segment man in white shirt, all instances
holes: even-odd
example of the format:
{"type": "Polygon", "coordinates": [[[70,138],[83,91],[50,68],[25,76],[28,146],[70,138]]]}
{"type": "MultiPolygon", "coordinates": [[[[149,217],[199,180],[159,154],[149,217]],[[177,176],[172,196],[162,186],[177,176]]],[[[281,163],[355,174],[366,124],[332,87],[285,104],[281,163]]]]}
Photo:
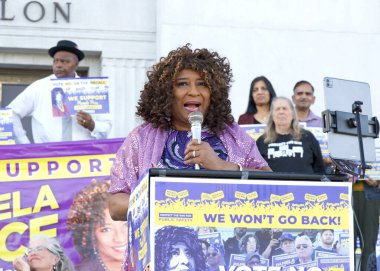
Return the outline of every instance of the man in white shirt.
{"type": "Polygon", "coordinates": [[[16,143],[23,144],[31,143],[30,139],[26,136],[26,132],[21,123],[21,119],[27,116],[32,116],[32,128],[34,143],[69,141],[92,139],[106,138],[107,134],[111,127],[111,122],[108,114],[100,115],[91,115],[83,111],[77,112],[76,116],[62,117],[54,117],[52,113],[51,86],[51,79],[64,78],[72,78],[79,77],[76,72],[80,61],[85,57],[84,53],[80,50],[74,42],[67,40],[61,40],[53,47],[48,50],[49,54],[53,59],[53,74],[49,76],[36,81],[31,84],[7,106],[13,110],[13,116],[14,131],[16,138],[16,143]]]}

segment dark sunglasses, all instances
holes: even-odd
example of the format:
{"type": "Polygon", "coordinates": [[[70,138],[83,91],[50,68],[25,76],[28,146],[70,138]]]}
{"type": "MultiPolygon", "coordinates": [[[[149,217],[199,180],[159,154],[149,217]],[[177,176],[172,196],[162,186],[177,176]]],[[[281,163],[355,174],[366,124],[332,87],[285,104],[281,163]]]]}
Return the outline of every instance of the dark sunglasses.
{"type": "Polygon", "coordinates": [[[214,257],[218,255],[218,253],[216,252],[211,252],[213,253],[208,253],[207,252],[206,257],[210,257],[210,256],[214,257]]]}

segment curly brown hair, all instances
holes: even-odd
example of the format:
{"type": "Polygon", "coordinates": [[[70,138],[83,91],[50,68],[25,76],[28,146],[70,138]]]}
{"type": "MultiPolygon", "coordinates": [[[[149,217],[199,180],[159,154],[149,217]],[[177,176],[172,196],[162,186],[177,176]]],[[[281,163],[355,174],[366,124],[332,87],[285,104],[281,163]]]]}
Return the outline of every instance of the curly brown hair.
{"type": "Polygon", "coordinates": [[[231,113],[231,103],[228,97],[229,90],[231,86],[232,74],[228,60],[224,57],[220,57],[218,53],[210,51],[204,48],[192,50],[190,43],[186,45],[170,52],[167,57],[162,57],[158,63],[154,65],[151,70],[147,72],[148,81],[144,85],[137,108],[137,115],[143,118],[146,122],[151,123],[154,127],[161,128],[165,130],[172,128],[172,106],[174,102],[173,88],[173,84],[178,73],[185,69],[190,69],[198,72],[207,85],[211,92],[210,103],[207,114],[204,118],[204,126],[207,126],[212,132],[216,133],[222,131],[225,125],[232,123],[234,119],[231,113]]]}
{"type": "Polygon", "coordinates": [[[72,236],[76,249],[83,259],[87,258],[92,256],[94,247],[96,247],[95,234],[95,229],[99,226],[104,226],[104,222],[105,216],[104,212],[108,207],[107,202],[108,194],[107,192],[110,185],[110,181],[98,181],[94,179],[92,183],[79,192],[76,195],[70,209],[67,222],[68,229],[72,231],[72,236]]]}

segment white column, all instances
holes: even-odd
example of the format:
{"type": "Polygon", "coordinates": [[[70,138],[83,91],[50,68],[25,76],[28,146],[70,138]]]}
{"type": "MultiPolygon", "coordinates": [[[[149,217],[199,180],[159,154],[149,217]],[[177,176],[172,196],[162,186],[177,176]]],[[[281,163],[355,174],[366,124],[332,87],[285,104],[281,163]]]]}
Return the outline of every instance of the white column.
{"type": "Polygon", "coordinates": [[[147,70],[153,62],[153,60],[137,59],[107,58],[102,58],[102,76],[108,76],[110,81],[110,92],[109,96],[110,102],[110,111],[112,122],[112,128],[109,137],[111,138],[126,137],[130,131],[138,125],[141,121],[135,115],[137,103],[140,95],[140,93],[146,80],[146,72],[147,70]]]}

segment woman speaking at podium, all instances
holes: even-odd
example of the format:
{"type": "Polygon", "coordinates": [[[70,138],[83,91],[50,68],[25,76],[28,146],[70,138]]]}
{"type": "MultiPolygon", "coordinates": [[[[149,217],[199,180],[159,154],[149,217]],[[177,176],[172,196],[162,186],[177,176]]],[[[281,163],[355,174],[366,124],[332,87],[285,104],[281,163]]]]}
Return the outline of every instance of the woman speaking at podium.
{"type": "Polygon", "coordinates": [[[229,63],[226,58],[220,57],[218,53],[203,49],[192,50],[188,44],[170,52],[168,56],[164,57],[147,72],[148,80],[145,84],[138,103],[136,114],[143,119],[144,123],[137,127],[130,133],[117,153],[111,172],[111,181],[109,207],[111,215],[114,220],[125,220],[128,208],[129,195],[141,176],[148,169],[152,167],[175,169],[193,169],[196,164],[204,169],[213,170],[241,170],[242,168],[254,170],[271,170],[260,154],[253,139],[235,123],[231,111],[231,104],[228,96],[232,75],[229,63]],[[191,126],[187,117],[193,112],[201,112],[204,117],[200,144],[196,139],[192,139],[191,126]]]}

